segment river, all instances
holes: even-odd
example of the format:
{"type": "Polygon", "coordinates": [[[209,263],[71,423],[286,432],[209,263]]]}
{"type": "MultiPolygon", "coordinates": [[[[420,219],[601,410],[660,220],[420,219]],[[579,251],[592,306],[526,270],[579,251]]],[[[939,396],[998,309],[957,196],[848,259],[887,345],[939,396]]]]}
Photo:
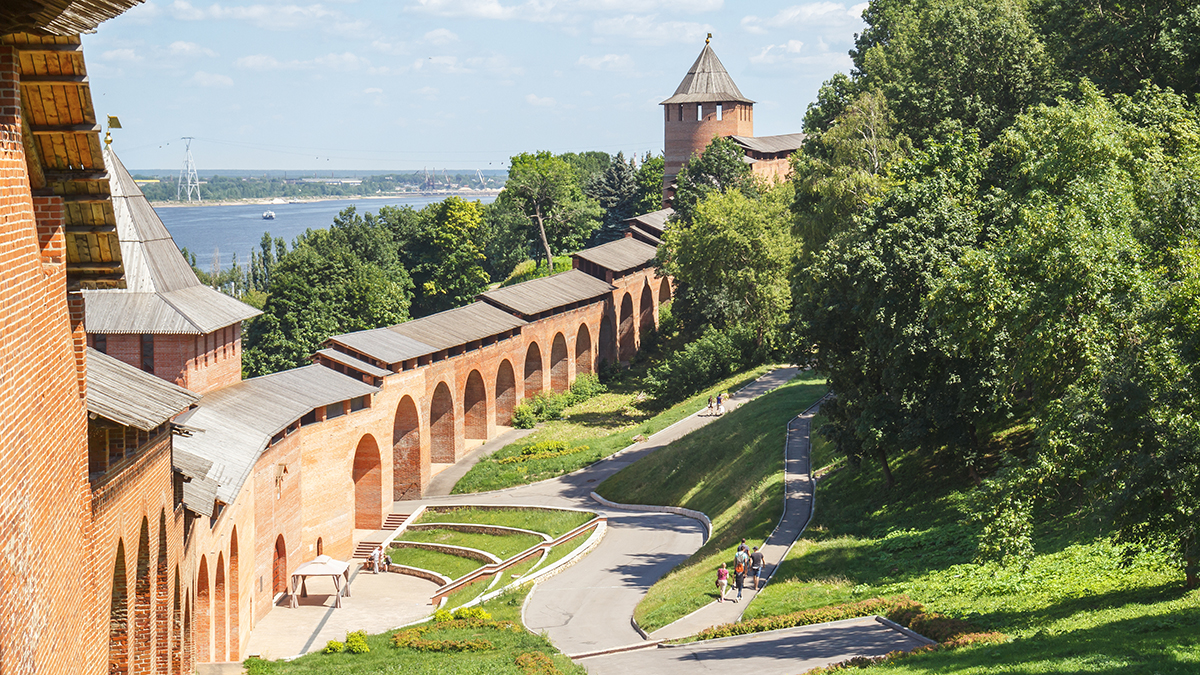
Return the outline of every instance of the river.
{"type": "MultiPolygon", "coordinates": [[[[351,198],[301,203],[277,204],[246,204],[156,208],[157,213],[178,246],[195,254],[197,265],[204,270],[210,269],[214,252],[218,250],[222,269],[230,267],[235,251],[240,265],[248,265],[251,250],[257,250],[264,231],[275,237],[282,237],[290,247],[294,238],[309,229],[328,228],[339,212],[353,204],[360,213],[377,212],[383,206],[410,206],[417,209],[444,199],[447,195],[413,195],[393,198],[351,198]],[[261,217],[266,210],[274,211],[276,219],[267,221],[261,217]]],[[[485,204],[494,201],[494,195],[463,198],[478,199],[485,204]]]]}

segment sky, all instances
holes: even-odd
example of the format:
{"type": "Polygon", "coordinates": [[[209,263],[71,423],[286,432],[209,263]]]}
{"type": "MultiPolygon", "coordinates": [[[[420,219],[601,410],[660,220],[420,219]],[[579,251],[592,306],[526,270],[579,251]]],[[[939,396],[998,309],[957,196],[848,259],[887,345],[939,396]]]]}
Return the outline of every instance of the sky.
{"type": "Polygon", "coordinates": [[[149,0],[82,38],[97,118],[118,115],[123,128],[113,132],[115,150],[130,169],[179,169],[186,155],[182,137],[189,136],[197,169],[356,171],[504,169],[512,154],[539,151],[663,152],[662,101],[673,93],[711,34],[713,48],[745,96],[755,101],[756,136],[801,132],[803,113],[826,78],[852,68],[848,55],[866,3],[681,0],[339,0],[313,4],[284,2],[212,3],[201,0],[149,0]]]}

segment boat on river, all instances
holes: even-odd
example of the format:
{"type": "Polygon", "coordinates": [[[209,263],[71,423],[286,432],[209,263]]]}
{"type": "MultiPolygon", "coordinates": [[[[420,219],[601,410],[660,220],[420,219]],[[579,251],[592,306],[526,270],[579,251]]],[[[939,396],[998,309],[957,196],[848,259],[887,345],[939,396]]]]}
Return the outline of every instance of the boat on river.
{"type": "Polygon", "coordinates": [[[275,212],[270,210],[266,210],[262,215],[263,220],[274,220],[276,216],[275,212]]]}

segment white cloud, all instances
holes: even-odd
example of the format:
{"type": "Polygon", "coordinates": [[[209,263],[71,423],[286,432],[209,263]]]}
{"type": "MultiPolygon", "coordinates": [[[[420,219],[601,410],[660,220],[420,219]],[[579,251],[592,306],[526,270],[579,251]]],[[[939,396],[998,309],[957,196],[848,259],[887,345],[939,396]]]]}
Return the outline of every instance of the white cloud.
{"type": "Polygon", "coordinates": [[[749,58],[752,63],[767,64],[774,64],[802,53],[803,49],[804,43],[798,40],[790,40],[786,43],[777,45],[769,45],[763,48],[760,53],[749,58]]]}
{"type": "Polygon", "coordinates": [[[177,41],[170,44],[167,48],[170,54],[178,56],[189,56],[187,57],[202,56],[214,57],[218,54],[211,49],[199,45],[195,43],[183,41],[177,41]]]}
{"type": "Polygon", "coordinates": [[[444,55],[442,56],[434,56],[423,59],[419,59],[413,62],[412,69],[418,71],[427,69],[436,71],[445,74],[460,74],[473,72],[461,63],[457,57],[444,55]]]}
{"type": "Polygon", "coordinates": [[[102,53],[101,58],[107,61],[132,63],[141,61],[142,59],[133,49],[127,48],[121,48],[108,51],[102,53]]]}
{"type": "Polygon", "coordinates": [[[556,105],[555,99],[548,97],[540,97],[531,93],[526,96],[526,101],[531,105],[539,107],[552,107],[556,105]]]}
{"type": "Polygon", "coordinates": [[[285,30],[318,22],[330,28],[343,28],[343,17],[340,13],[324,8],[320,3],[302,6],[293,4],[251,5],[228,7],[215,3],[207,7],[196,7],[186,0],[176,0],[170,5],[170,10],[174,17],[181,20],[197,21],[207,19],[224,19],[248,21],[260,27],[273,30],[285,30]]]}
{"type": "Polygon", "coordinates": [[[431,31],[424,34],[423,38],[425,42],[435,45],[443,45],[459,41],[459,36],[445,28],[439,28],[431,31]]]}
{"type": "Polygon", "coordinates": [[[436,100],[439,93],[437,88],[429,86],[426,86],[413,91],[413,93],[427,100],[431,101],[436,100]]]}
{"type": "Polygon", "coordinates": [[[616,54],[607,54],[602,56],[581,56],[577,63],[582,66],[595,70],[616,71],[629,71],[634,69],[634,63],[632,57],[627,54],[618,55],[616,54]]]}
{"type": "Polygon", "coordinates": [[[657,21],[657,15],[638,15],[630,14],[624,16],[598,20],[592,25],[597,34],[619,36],[647,44],[684,43],[693,43],[703,39],[712,29],[710,25],[692,22],[672,21],[657,21]]]}
{"type": "Polygon", "coordinates": [[[815,25],[845,27],[861,21],[861,15],[867,4],[857,4],[849,7],[844,3],[821,1],[791,6],[781,10],[771,17],[764,19],[750,14],[741,20],[742,28],[749,32],[759,34],[766,33],[768,28],[780,28],[800,25],[805,27],[815,25]]]}
{"type": "Polygon", "coordinates": [[[363,89],[363,93],[368,95],[377,94],[383,94],[383,90],[380,88],[373,87],[369,88],[363,89]]]}
{"type": "Polygon", "coordinates": [[[201,71],[197,71],[191,79],[191,82],[199,86],[206,87],[228,87],[233,86],[233,80],[228,76],[217,74],[212,74],[201,71]]]}
{"type": "Polygon", "coordinates": [[[308,60],[298,60],[280,61],[271,55],[259,54],[239,58],[235,62],[236,67],[246,70],[266,71],[279,70],[322,70],[345,71],[358,70],[370,65],[370,61],[349,52],[338,54],[333,53],[308,60]]]}
{"type": "Polygon", "coordinates": [[[402,42],[391,43],[383,40],[374,40],[370,45],[373,50],[390,55],[406,55],[410,53],[408,45],[402,42]]]}
{"type": "Polygon", "coordinates": [[[504,6],[497,0],[416,0],[416,4],[410,7],[414,10],[443,16],[461,18],[502,19],[515,18],[519,8],[515,6],[504,6]]]}
{"type": "Polygon", "coordinates": [[[414,0],[408,5],[410,10],[447,17],[501,20],[515,19],[540,22],[575,23],[594,13],[612,13],[649,12],[662,10],[693,13],[719,10],[724,6],[724,0],[527,0],[505,4],[499,0],[414,0]]]}

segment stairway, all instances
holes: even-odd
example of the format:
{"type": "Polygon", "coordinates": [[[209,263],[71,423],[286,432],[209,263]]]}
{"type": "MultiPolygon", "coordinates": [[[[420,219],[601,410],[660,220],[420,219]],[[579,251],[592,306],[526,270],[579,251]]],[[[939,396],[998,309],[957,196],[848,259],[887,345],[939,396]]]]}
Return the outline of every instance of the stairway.
{"type": "Polygon", "coordinates": [[[404,514],[392,513],[387,516],[384,522],[382,529],[389,532],[394,530],[404,523],[412,514],[404,514]]]}

